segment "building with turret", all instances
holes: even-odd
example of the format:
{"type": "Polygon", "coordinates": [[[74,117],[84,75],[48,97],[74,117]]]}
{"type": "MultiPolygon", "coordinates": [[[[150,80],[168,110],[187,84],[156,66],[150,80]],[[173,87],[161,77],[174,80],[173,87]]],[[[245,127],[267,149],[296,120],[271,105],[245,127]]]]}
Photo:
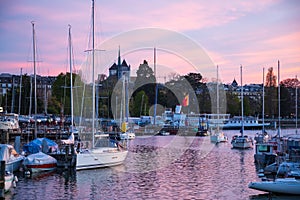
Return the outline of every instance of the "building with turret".
{"type": "Polygon", "coordinates": [[[117,77],[117,80],[121,79],[123,75],[126,75],[127,79],[128,80],[129,80],[130,74],[130,67],[125,60],[121,61],[120,48],[119,49],[118,55],[118,59],[117,63],[114,63],[109,69],[109,77],[113,77],[113,76],[117,77]]]}

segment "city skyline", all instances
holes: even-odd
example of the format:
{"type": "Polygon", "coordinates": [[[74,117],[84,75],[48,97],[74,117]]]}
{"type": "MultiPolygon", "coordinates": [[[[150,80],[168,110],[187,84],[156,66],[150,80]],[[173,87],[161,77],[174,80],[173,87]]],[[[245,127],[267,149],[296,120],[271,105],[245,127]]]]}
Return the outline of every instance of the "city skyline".
{"type": "MultiPolygon", "coordinates": [[[[100,71],[106,73],[111,64],[117,60],[119,45],[121,49],[122,56],[133,69],[130,75],[134,76],[135,71],[144,59],[153,66],[153,53],[150,45],[157,48],[157,62],[159,77],[168,76],[168,73],[178,73],[184,75],[190,72],[199,72],[207,79],[212,78],[216,64],[220,67],[219,75],[222,83],[230,83],[234,78],[239,82],[239,66],[243,64],[243,84],[252,83],[262,83],[262,68],[265,67],[265,74],[269,67],[273,67],[277,76],[277,61],[280,60],[281,65],[280,80],[295,77],[299,71],[300,65],[299,57],[300,53],[300,28],[298,24],[300,16],[300,7],[298,1],[286,1],[276,0],[244,2],[240,1],[233,1],[221,4],[217,1],[190,1],[142,2],[133,0],[125,2],[120,1],[104,2],[96,0],[96,32],[98,44],[105,49],[100,58],[105,61],[105,68],[100,71]],[[194,42],[199,50],[203,50],[212,61],[209,65],[193,66],[194,60],[196,54],[179,42],[182,38],[194,42]],[[140,31],[144,33],[143,37],[138,34],[139,38],[149,38],[153,40],[143,46],[131,46],[118,39],[127,34],[127,39],[140,31]],[[160,38],[145,33],[150,30],[159,30],[160,38]],[[109,46],[104,44],[113,41],[109,46]],[[211,72],[206,72],[208,66],[211,72]]],[[[1,2],[0,14],[2,19],[0,23],[1,37],[0,69],[2,73],[20,74],[20,68],[23,68],[23,73],[33,74],[32,58],[32,32],[31,21],[35,21],[38,55],[39,62],[37,72],[44,76],[48,75],[56,76],[60,73],[68,71],[67,38],[68,24],[72,25],[72,35],[76,70],[82,69],[88,47],[89,30],[91,18],[91,1],[85,1],[31,1],[33,0],[12,2],[5,0],[1,2]]]]}

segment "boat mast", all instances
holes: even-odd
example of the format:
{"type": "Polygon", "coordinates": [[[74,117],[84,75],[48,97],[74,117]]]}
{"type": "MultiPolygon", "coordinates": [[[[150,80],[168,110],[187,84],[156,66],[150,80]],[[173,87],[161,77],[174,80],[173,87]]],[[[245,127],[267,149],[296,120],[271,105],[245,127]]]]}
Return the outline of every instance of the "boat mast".
{"type": "Polygon", "coordinates": [[[263,84],[262,99],[262,124],[263,122],[262,129],[262,134],[266,133],[265,132],[264,121],[264,114],[265,116],[264,112],[264,108],[265,110],[264,105],[264,99],[265,95],[264,86],[264,67],[263,69],[263,83],[261,84],[263,84]]]}
{"type": "Polygon", "coordinates": [[[20,84],[19,88],[20,92],[19,95],[19,104],[18,113],[20,116],[21,107],[21,103],[22,97],[21,99],[22,91],[22,67],[20,70],[20,84]]]}
{"type": "Polygon", "coordinates": [[[95,54],[94,37],[94,4],[94,0],[92,0],[92,80],[93,84],[92,93],[92,146],[94,149],[94,138],[95,132],[94,127],[95,129],[95,78],[94,80],[95,74],[94,64],[95,54]]]}
{"type": "Polygon", "coordinates": [[[242,64],[240,67],[241,84],[241,116],[242,114],[241,119],[242,117],[241,121],[242,125],[241,134],[243,137],[244,129],[244,119],[243,114],[244,116],[243,100],[243,89],[242,74],[242,64]]]}
{"type": "Polygon", "coordinates": [[[219,69],[218,64],[217,66],[217,132],[219,132],[219,71],[218,73],[219,69]]]}
{"type": "Polygon", "coordinates": [[[69,53],[69,57],[70,73],[70,90],[71,98],[70,96],[71,100],[71,133],[73,133],[73,122],[74,118],[73,107],[73,86],[72,69],[72,48],[71,31],[71,26],[69,23],[68,27],[69,25],[68,39],[69,53]]]}
{"type": "Polygon", "coordinates": [[[280,63],[278,59],[278,136],[280,139],[280,132],[281,134],[280,126],[281,128],[280,115],[281,112],[280,107],[280,63]]]}
{"type": "Polygon", "coordinates": [[[37,87],[36,78],[36,49],[35,36],[34,21],[30,22],[32,23],[33,41],[33,56],[34,72],[34,98],[35,110],[34,108],[35,114],[34,119],[35,123],[34,130],[34,138],[37,138],[37,94],[36,85],[37,87]]]}
{"type": "Polygon", "coordinates": [[[31,114],[32,110],[32,76],[30,76],[30,95],[29,100],[30,98],[29,106],[29,110],[28,115],[31,116],[32,112],[31,114]]]}
{"type": "Polygon", "coordinates": [[[15,92],[14,93],[15,87],[15,76],[13,76],[12,85],[12,94],[11,109],[11,113],[14,113],[14,106],[15,92]]]}
{"type": "Polygon", "coordinates": [[[154,111],[154,119],[153,124],[156,125],[156,120],[157,106],[158,90],[158,83],[156,75],[156,48],[154,48],[154,75],[156,80],[155,95],[154,111]]]}
{"type": "Polygon", "coordinates": [[[295,121],[296,127],[296,135],[298,133],[297,128],[298,128],[297,125],[297,121],[298,109],[298,105],[297,101],[298,95],[297,96],[298,85],[297,76],[296,74],[296,78],[295,82],[296,80],[295,93],[295,108],[296,122],[295,121]]]}

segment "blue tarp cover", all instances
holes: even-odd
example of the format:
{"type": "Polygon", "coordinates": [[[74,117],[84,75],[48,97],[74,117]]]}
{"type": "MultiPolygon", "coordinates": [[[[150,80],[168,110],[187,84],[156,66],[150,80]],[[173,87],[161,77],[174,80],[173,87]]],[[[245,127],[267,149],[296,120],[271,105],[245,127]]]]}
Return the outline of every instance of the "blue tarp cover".
{"type": "Polygon", "coordinates": [[[41,151],[42,151],[42,144],[46,142],[48,148],[48,152],[45,153],[52,152],[53,152],[57,150],[58,149],[58,145],[54,141],[47,138],[37,138],[35,139],[27,144],[26,143],[23,147],[23,151],[30,154],[37,153],[41,151]]]}

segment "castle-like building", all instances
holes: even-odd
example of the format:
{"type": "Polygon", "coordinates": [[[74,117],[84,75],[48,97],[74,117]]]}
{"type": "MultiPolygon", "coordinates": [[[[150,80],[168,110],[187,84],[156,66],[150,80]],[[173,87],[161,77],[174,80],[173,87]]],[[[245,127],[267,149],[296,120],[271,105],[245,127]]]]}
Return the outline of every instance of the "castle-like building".
{"type": "Polygon", "coordinates": [[[113,76],[117,77],[117,80],[121,79],[125,74],[126,77],[128,81],[130,77],[130,67],[125,60],[125,58],[121,63],[120,47],[119,49],[118,55],[118,59],[117,63],[114,63],[109,69],[109,77],[113,77],[113,76]]]}

